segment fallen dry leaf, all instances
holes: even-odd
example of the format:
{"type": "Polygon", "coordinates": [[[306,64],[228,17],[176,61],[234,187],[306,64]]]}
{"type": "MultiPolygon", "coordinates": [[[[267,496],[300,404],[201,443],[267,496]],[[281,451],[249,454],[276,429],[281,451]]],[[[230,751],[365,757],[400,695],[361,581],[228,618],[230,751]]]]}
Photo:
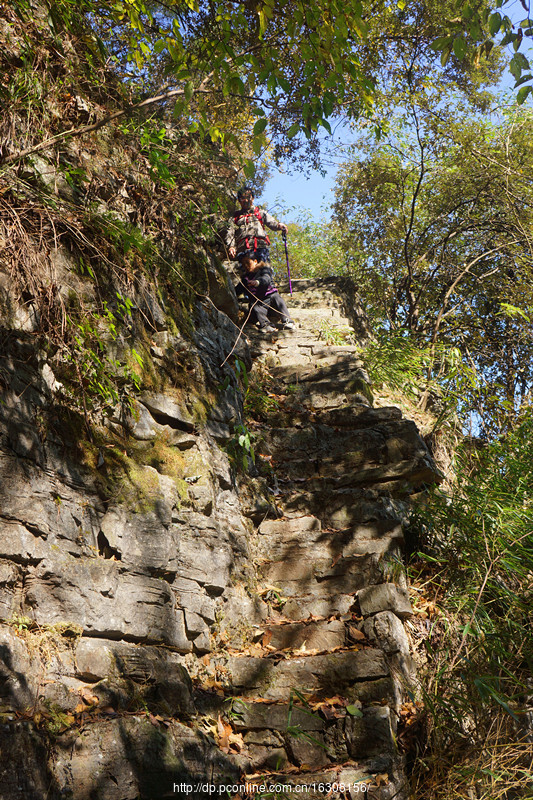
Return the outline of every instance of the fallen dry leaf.
{"type": "Polygon", "coordinates": [[[99,699],[93,692],[91,688],[87,687],[83,687],[79,690],[79,694],[81,698],[86,705],[96,705],[99,703],[99,699]]]}
{"type": "Polygon", "coordinates": [[[355,641],[360,641],[365,639],[366,637],[364,633],[358,629],[355,625],[349,624],[348,627],[348,633],[351,638],[355,641]]]}
{"type": "Polygon", "coordinates": [[[261,646],[257,645],[251,645],[246,649],[245,653],[249,655],[255,657],[262,657],[263,655],[263,649],[261,646]]]}
{"type": "Polygon", "coordinates": [[[231,725],[225,723],[219,714],[217,722],[217,733],[218,745],[220,749],[224,752],[229,753],[229,738],[232,732],[231,725]]]}
{"type": "Polygon", "coordinates": [[[230,749],[236,751],[234,752],[240,753],[244,749],[245,743],[244,745],[243,735],[240,733],[232,733],[228,736],[229,744],[230,749]]]}

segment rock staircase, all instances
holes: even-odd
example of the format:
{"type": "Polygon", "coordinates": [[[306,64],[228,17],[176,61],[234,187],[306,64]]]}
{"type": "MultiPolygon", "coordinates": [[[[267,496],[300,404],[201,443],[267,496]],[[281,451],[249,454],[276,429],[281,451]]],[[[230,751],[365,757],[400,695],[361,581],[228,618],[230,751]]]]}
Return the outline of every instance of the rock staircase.
{"type": "Polygon", "coordinates": [[[211,659],[210,665],[227,693],[233,695],[231,723],[244,744],[241,766],[254,783],[284,789],[277,796],[305,793],[305,797],[356,797],[360,792],[381,799],[408,797],[402,758],[397,745],[397,729],[404,702],[415,680],[403,620],[412,614],[402,562],[403,525],[410,493],[438,479],[436,468],[414,423],[403,419],[399,408],[372,408],[369,381],[354,345],[359,316],[344,317],[338,281],[295,281],[289,306],[298,329],[265,336],[255,331],[248,333],[256,371],[262,363],[273,378],[279,405],[261,427],[257,452],[259,463],[273,466],[269,481],[280,519],[262,519],[255,532],[253,547],[259,593],[268,604],[267,616],[255,630],[255,646],[211,659]]]}
{"type": "Polygon", "coordinates": [[[294,295],[287,301],[298,328],[265,337],[252,329],[234,352],[268,383],[270,408],[256,424],[243,419],[240,398],[227,356],[235,344],[235,329],[228,316],[207,303],[196,306],[194,332],[187,340],[173,331],[161,309],[158,330],[148,329],[161,391],[145,390],[136,399],[132,419],[108,418],[96,463],[81,457],[74,433],[64,427],[60,391],[47,362],[37,357],[30,334],[14,327],[0,352],[2,391],[0,414],[0,787],[1,800],[202,800],[214,796],[280,798],[352,798],[365,794],[378,800],[407,798],[404,767],[398,741],[406,694],[415,680],[403,620],[412,613],[402,564],[402,530],[411,494],[440,478],[414,423],[403,419],[398,408],[373,408],[370,386],[356,347],[368,336],[362,311],[349,281],[293,281],[294,295]],[[237,478],[228,456],[245,422],[255,435],[256,471],[237,478]],[[207,400],[183,390],[183,374],[193,375],[207,400]],[[179,359],[185,371],[174,378],[179,359]]]}

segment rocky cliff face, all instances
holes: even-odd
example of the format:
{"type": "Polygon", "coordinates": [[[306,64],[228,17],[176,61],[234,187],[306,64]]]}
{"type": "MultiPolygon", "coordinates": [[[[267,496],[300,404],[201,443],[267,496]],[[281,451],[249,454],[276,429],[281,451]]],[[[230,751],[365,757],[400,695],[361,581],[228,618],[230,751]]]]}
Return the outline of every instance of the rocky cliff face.
{"type": "MultiPolygon", "coordinates": [[[[415,426],[395,408],[373,408],[368,382],[355,345],[366,335],[363,315],[350,286],[340,281],[297,281],[290,305],[299,327],[263,338],[253,331],[238,341],[235,323],[207,299],[192,305],[190,326],[180,334],[149,285],[132,302],[130,332],[105,344],[113,350],[144,346],[144,372],[127,398],[110,409],[74,414],[51,353],[38,335],[43,312],[34,296],[25,303],[12,289],[8,270],[0,268],[2,299],[0,371],[0,771],[2,800],[107,799],[226,796],[224,787],[251,781],[323,798],[325,784],[344,784],[330,796],[403,797],[407,790],[395,736],[406,687],[414,678],[403,621],[411,612],[401,561],[402,525],[410,493],[437,479],[435,468],[415,426]],[[264,376],[259,396],[270,399],[253,418],[243,416],[241,380],[245,372],[264,376]]],[[[75,276],[67,261],[49,277],[57,295],[91,290],[91,280],[75,276]]],[[[231,289],[214,280],[216,303],[234,316],[237,308],[231,289]]]]}

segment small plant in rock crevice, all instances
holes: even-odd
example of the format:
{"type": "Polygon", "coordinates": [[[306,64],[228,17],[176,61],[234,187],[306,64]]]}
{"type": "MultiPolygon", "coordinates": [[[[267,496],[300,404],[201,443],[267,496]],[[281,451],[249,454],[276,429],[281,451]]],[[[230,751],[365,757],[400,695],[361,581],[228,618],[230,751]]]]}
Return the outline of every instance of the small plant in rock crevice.
{"type": "Polygon", "coordinates": [[[5,623],[16,631],[18,637],[24,640],[29,653],[38,657],[43,664],[48,664],[57,653],[67,649],[73,649],[83,634],[83,629],[79,624],[71,622],[59,622],[51,624],[39,624],[25,615],[15,614],[5,623]]]}
{"type": "Polygon", "coordinates": [[[252,435],[245,424],[238,424],[234,430],[234,434],[228,445],[228,450],[235,462],[243,471],[247,472],[251,465],[255,465],[255,453],[252,441],[252,435]]]}
{"type": "Polygon", "coordinates": [[[317,332],[320,338],[325,340],[326,345],[331,346],[341,346],[355,343],[353,330],[348,327],[342,327],[336,326],[324,319],[320,324],[317,332]]]}
{"type": "Polygon", "coordinates": [[[292,688],[290,692],[286,731],[289,736],[298,739],[303,739],[324,750],[329,755],[328,747],[314,736],[308,732],[302,729],[301,725],[292,723],[293,712],[296,707],[309,716],[316,719],[318,716],[311,708],[302,691],[292,688]],[[297,700],[301,705],[295,706],[297,700]]]}

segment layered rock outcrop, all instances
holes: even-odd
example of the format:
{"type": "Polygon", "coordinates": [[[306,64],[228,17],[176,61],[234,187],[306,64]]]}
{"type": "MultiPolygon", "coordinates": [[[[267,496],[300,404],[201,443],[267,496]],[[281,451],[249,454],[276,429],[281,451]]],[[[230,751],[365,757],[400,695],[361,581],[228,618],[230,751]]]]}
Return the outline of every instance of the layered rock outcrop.
{"type": "MultiPolygon", "coordinates": [[[[61,406],[61,387],[43,352],[35,352],[31,319],[4,315],[2,330],[0,432],[0,779],[3,800],[202,798],[249,781],[322,798],[325,785],[337,783],[376,798],[406,797],[402,758],[396,747],[396,727],[407,684],[415,680],[402,621],[411,611],[402,565],[402,527],[410,493],[439,478],[417,427],[394,408],[374,408],[358,345],[367,335],[363,314],[349,283],[324,281],[294,281],[294,296],[289,300],[298,328],[264,337],[252,330],[225,364],[238,336],[234,323],[210,303],[197,303],[189,339],[174,334],[154,297],[150,333],[154,370],[164,369],[184,348],[205,382],[205,395],[161,379],[157,388],[142,386],[126,416],[119,407],[92,441],[83,426],[68,428],[61,406]],[[236,355],[251,371],[267,370],[272,401],[255,430],[244,416],[236,372],[229,366],[236,355]],[[256,465],[246,447],[251,433],[256,465]]],[[[231,291],[221,291],[227,311],[234,302],[231,291]]]]}

